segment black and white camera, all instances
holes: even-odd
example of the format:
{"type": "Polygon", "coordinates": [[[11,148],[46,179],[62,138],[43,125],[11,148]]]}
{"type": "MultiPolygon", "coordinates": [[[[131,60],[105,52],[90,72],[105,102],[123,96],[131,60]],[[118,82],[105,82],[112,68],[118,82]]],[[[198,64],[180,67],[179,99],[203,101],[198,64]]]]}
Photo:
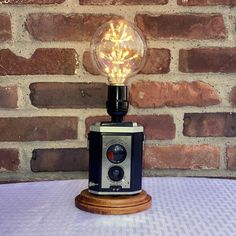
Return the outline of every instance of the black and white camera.
{"type": "Polygon", "coordinates": [[[131,122],[113,123],[107,123],[96,123],[95,125],[91,126],[88,138],[89,140],[89,154],[90,158],[89,163],[89,192],[94,194],[105,195],[129,195],[141,192],[142,166],[143,138],[143,127],[131,122]]]}

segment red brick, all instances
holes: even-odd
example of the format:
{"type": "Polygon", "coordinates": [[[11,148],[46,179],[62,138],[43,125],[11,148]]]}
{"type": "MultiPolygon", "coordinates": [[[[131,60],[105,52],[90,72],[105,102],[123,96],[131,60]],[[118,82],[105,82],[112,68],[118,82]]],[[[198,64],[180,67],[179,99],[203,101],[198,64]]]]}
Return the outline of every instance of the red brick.
{"type": "Polygon", "coordinates": [[[233,87],[231,91],[229,96],[229,100],[232,105],[232,106],[236,107],[236,86],[234,87],[233,87]]]}
{"type": "MultiPolygon", "coordinates": [[[[7,14],[5,14],[1,13],[0,16],[0,42],[2,41],[6,41],[11,39],[12,38],[11,25],[11,19],[9,15],[7,14]]],[[[1,4],[1,0],[0,2],[1,4]]]]}
{"type": "Polygon", "coordinates": [[[219,73],[217,72],[228,73],[235,73],[236,71],[236,48],[195,48],[187,50],[184,49],[180,50],[179,57],[179,69],[181,72],[190,73],[197,73],[212,72],[219,73]]]}
{"type": "MultiPolygon", "coordinates": [[[[175,137],[176,128],[174,123],[173,116],[169,115],[139,115],[141,116],[135,115],[127,115],[124,120],[127,121],[131,121],[136,122],[144,127],[145,137],[148,140],[152,140],[157,139],[159,140],[174,139],[175,137]]],[[[95,116],[93,117],[89,117],[85,120],[86,126],[86,134],[88,133],[89,129],[90,126],[96,122],[109,121],[110,121],[110,117],[108,116],[95,116]]]]}
{"type": "MultiPolygon", "coordinates": [[[[140,74],[162,74],[167,73],[169,72],[170,58],[170,50],[166,49],[161,49],[151,48],[147,50],[146,60],[145,64],[143,68],[140,72],[140,74]]],[[[85,69],[85,70],[94,75],[99,75],[100,73],[93,64],[90,56],[90,52],[86,51],[83,56],[83,65],[85,69]]]]}
{"type": "Polygon", "coordinates": [[[0,118],[0,141],[51,141],[58,140],[75,139],[77,138],[77,134],[78,118],[76,117],[20,117],[16,118],[0,118]]]}
{"type": "Polygon", "coordinates": [[[161,146],[154,146],[146,145],[144,152],[144,168],[147,169],[194,169],[218,169],[220,165],[220,148],[215,146],[205,145],[183,145],[161,146]]]}
{"type": "Polygon", "coordinates": [[[59,4],[64,2],[66,0],[0,0],[0,3],[5,4],[23,5],[24,4],[37,4],[41,5],[54,4],[59,4]]]}
{"type": "Polygon", "coordinates": [[[143,68],[140,73],[143,74],[161,74],[168,73],[170,69],[169,70],[170,62],[170,50],[166,49],[161,49],[151,48],[147,50],[146,62],[143,68]]]}
{"type": "Polygon", "coordinates": [[[185,136],[194,137],[236,137],[236,113],[186,113],[184,116],[184,128],[183,133],[185,136]]]}
{"type": "Polygon", "coordinates": [[[232,6],[236,5],[236,0],[177,0],[178,5],[191,6],[196,6],[200,5],[198,6],[214,5],[225,5],[232,6]]]}
{"type": "Polygon", "coordinates": [[[24,75],[57,74],[74,75],[77,67],[77,58],[78,56],[75,49],[46,49],[40,48],[35,51],[32,56],[28,59],[16,55],[8,49],[4,49],[0,50],[0,75],[4,76],[7,75],[24,75]]]}
{"type": "Polygon", "coordinates": [[[0,87],[0,107],[3,108],[17,108],[18,95],[17,91],[17,87],[15,86],[7,86],[5,87],[0,87]]]}
{"type": "Polygon", "coordinates": [[[227,168],[230,170],[236,170],[236,146],[228,146],[226,150],[227,162],[227,168]]]}
{"type": "Polygon", "coordinates": [[[169,1],[167,0],[142,0],[144,1],[136,0],[116,0],[118,1],[110,0],[79,0],[80,4],[83,5],[156,5],[165,4],[169,1]]]}
{"type": "Polygon", "coordinates": [[[111,15],[95,15],[85,14],[81,15],[77,14],[64,15],[60,14],[38,13],[34,13],[27,16],[26,27],[28,32],[32,35],[34,39],[42,41],[90,41],[96,30],[99,26],[115,17],[111,15]]]}
{"type": "Polygon", "coordinates": [[[47,108],[105,108],[107,97],[107,87],[105,83],[56,83],[50,82],[52,83],[34,83],[30,85],[31,92],[30,97],[32,105],[42,108],[42,107],[47,108]]]}
{"type": "Polygon", "coordinates": [[[11,171],[15,171],[18,170],[20,162],[19,158],[19,154],[17,149],[0,149],[0,171],[7,170],[11,171]]]}
{"type": "Polygon", "coordinates": [[[182,106],[206,106],[218,104],[220,103],[220,98],[216,91],[209,84],[199,81],[190,82],[190,83],[184,81],[179,83],[163,82],[140,81],[131,85],[130,94],[130,101],[132,105],[141,108],[151,108],[167,106],[175,107],[182,106]]]}
{"type": "Polygon", "coordinates": [[[143,15],[139,14],[141,15],[137,15],[135,19],[139,28],[141,29],[146,37],[152,39],[166,38],[173,39],[171,38],[182,39],[217,39],[226,37],[226,31],[222,15],[210,14],[195,14],[189,15],[191,14],[181,15],[161,15],[157,16],[144,14],[143,15]]]}
{"type": "Polygon", "coordinates": [[[34,172],[56,171],[87,171],[88,169],[88,150],[85,148],[65,148],[61,149],[37,149],[33,151],[33,156],[31,160],[31,170],[34,172]]]}

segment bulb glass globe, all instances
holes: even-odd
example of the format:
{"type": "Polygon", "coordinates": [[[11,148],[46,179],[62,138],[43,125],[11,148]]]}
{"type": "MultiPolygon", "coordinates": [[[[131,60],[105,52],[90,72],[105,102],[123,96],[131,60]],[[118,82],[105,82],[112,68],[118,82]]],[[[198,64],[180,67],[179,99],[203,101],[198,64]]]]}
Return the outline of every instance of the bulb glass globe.
{"type": "Polygon", "coordinates": [[[98,69],[101,74],[108,76],[108,81],[110,85],[115,85],[120,86],[124,85],[126,78],[130,77],[139,72],[143,66],[146,53],[146,46],[144,38],[141,32],[137,27],[130,23],[124,20],[112,20],[106,23],[99,27],[95,33],[91,43],[91,55],[93,63],[98,69]]]}

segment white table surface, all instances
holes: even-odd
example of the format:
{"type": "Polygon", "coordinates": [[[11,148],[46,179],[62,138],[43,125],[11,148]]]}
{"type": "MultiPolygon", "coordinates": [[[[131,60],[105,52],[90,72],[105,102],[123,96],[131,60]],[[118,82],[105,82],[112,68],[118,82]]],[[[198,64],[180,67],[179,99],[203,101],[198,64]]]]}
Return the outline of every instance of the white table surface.
{"type": "Polygon", "coordinates": [[[81,211],[74,206],[74,199],[83,189],[87,187],[87,180],[77,180],[55,181],[9,184],[4,184],[0,185],[0,236],[6,236],[10,235],[21,236],[32,236],[37,235],[44,236],[65,236],[69,235],[76,236],[117,236],[139,235],[150,236],[183,236],[187,235],[192,236],[229,236],[236,235],[236,180],[211,179],[201,178],[191,178],[157,177],[155,178],[143,178],[143,189],[147,191],[153,198],[153,204],[152,208],[144,212],[128,215],[113,216],[109,215],[98,215],[81,211]]]}

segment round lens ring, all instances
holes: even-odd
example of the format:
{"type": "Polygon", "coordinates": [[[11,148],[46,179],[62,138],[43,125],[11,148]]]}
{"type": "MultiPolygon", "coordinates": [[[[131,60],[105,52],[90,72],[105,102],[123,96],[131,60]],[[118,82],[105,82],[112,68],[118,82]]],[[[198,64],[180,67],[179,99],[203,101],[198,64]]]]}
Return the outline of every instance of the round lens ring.
{"type": "Polygon", "coordinates": [[[116,164],[123,162],[125,159],[127,154],[126,150],[122,145],[118,144],[114,144],[110,146],[107,150],[106,155],[109,161],[116,164]]]}
{"type": "Polygon", "coordinates": [[[108,172],[108,175],[111,180],[115,181],[119,181],[124,177],[124,173],[123,169],[119,166],[114,166],[110,168],[108,172]]]}

